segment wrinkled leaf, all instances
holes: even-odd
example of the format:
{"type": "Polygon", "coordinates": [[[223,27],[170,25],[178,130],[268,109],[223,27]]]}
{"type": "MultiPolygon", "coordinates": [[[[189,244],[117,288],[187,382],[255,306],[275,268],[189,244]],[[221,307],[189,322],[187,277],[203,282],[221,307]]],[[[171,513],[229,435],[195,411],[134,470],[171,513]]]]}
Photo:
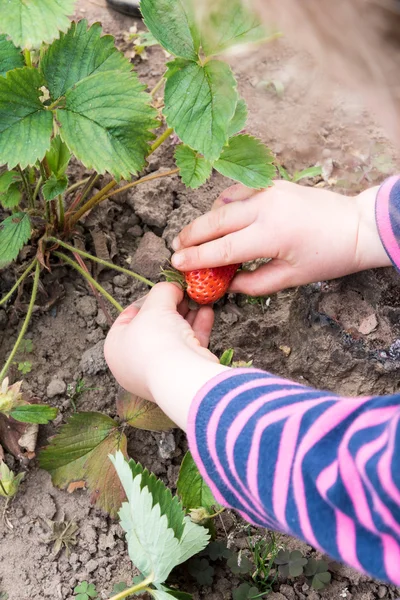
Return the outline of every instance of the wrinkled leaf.
{"type": "Polygon", "coordinates": [[[41,46],[42,42],[50,43],[59,35],[59,31],[66,31],[71,23],[67,17],[73,15],[75,0],[0,0],[0,33],[5,33],[10,36],[16,46],[26,49],[37,48],[41,46]]]}
{"type": "Polygon", "coordinates": [[[167,78],[165,90],[165,105],[164,112],[168,125],[174,129],[181,140],[190,147],[204,155],[206,159],[211,161],[217,159],[220,155],[223,147],[228,140],[228,133],[229,125],[235,113],[238,97],[235,79],[229,66],[224,62],[213,60],[202,66],[196,63],[178,59],[168,64],[167,78]]]}
{"type": "Polygon", "coordinates": [[[8,40],[6,35],[0,35],[0,76],[4,76],[7,71],[24,66],[24,60],[20,49],[15,46],[12,41],[8,40]]]}
{"type": "Polygon", "coordinates": [[[96,412],[74,413],[66,424],[62,426],[59,433],[51,439],[50,444],[40,452],[39,458],[40,466],[50,473],[54,485],[65,490],[71,482],[84,480],[91,495],[91,501],[112,515],[116,514],[121,505],[124,494],[113,466],[109,463],[108,455],[118,450],[126,454],[127,441],[125,435],[119,431],[117,423],[108,417],[96,412]]]}
{"type": "Polygon", "coordinates": [[[64,34],[50,46],[42,58],[40,66],[46,81],[46,85],[53,100],[65,95],[67,91],[72,89],[78,82],[94,74],[107,71],[130,72],[132,67],[128,59],[115,47],[114,38],[109,35],[102,36],[102,28],[99,23],[95,23],[89,29],[87,20],[82,20],[77,23],[72,23],[68,32],[64,34]]]}
{"type": "Polygon", "coordinates": [[[214,168],[223,175],[232,179],[238,181],[251,188],[260,189],[272,185],[272,180],[276,173],[273,163],[274,158],[269,149],[265,146],[259,140],[248,135],[239,135],[230,139],[229,144],[223,151],[218,161],[214,164],[214,168]]]}
{"type": "Polygon", "coordinates": [[[141,10],[145,24],[149,30],[158,41],[167,51],[176,56],[195,61],[198,59],[198,54],[200,43],[200,38],[195,21],[195,16],[192,4],[193,0],[141,0],[141,10]]]}
{"type": "Polygon", "coordinates": [[[45,83],[36,69],[25,67],[9,71],[5,77],[0,77],[0,164],[8,164],[8,168],[12,169],[18,164],[23,168],[43,158],[50,145],[53,123],[53,117],[51,111],[47,111],[39,99],[41,94],[39,88],[45,83]]]}
{"type": "Polygon", "coordinates": [[[47,201],[51,201],[66,190],[68,185],[68,180],[66,176],[62,176],[58,177],[56,175],[52,174],[42,187],[43,198],[47,201]]]}
{"type": "Polygon", "coordinates": [[[62,138],[58,135],[52,139],[51,144],[50,150],[46,154],[47,162],[51,171],[56,177],[60,177],[64,175],[68,166],[71,156],[71,155],[65,143],[60,139],[62,138]]]}
{"type": "Polygon", "coordinates": [[[29,423],[46,424],[55,419],[58,413],[58,409],[46,405],[27,404],[14,407],[9,415],[17,421],[24,423],[29,423]]]}
{"type": "Polygon", "coordinates": [[[57,110],[57,119],[61,126],[60,135],[72,153],[88,168],[103,174],[107,171],[115,177],[128,179],[143,169],[149,149],[149,143],[155,136],[150,131],[160,124],[155,120],[157,113],[149,104],[150,96],[143,91],[144,87],[133,72],[119,72],[110,71],[97,73],[80,81],[65,94],[65,107],[57,110]]]}
{"type": "Polygon", "coordinates": [[[209,510],[213,506],[219,505],[214,498],[210,489],[202,477],[189,450],[185,455],[180,468],[177,484],[177,491],[182,501],[184,508],[189,509],[203,507],[209,510]]]}
{"type": "Polygon", "coordinates": [[[175,151],[175,160],[177,165],[180,170],[180,175],[184,184],[192,189],[196,189],[205,183],[211,175],[212,171],[212,163],[187,146],[183,145],[178,145],[175,151]]]}
{"type": "Polygon", "coordinates": [[[242,99],[239,99],[236,109],[235,113],[229,125],[228,130],[228,136],[229,138],[237,134],[242,131],[246,124],[247,119],[248,115],[248,111],[246,102],[242,99]]]}
{"type": "Polygon", "coordinates": [[[161,410],[155,403],[146,400],[123,390],[118,396],[117,401],[117,412],[120,418],[133,427],[150,431],[166,431],[177,427],[161,410]]]}
{"type": "Polygon", "coordinates": [[[20,251],[31,236],[31,226],[28,214],[20,212],[18,212],[6,218],[0,225],[0,269],[6,266],[15,259],[16,259],[20,251]]]}

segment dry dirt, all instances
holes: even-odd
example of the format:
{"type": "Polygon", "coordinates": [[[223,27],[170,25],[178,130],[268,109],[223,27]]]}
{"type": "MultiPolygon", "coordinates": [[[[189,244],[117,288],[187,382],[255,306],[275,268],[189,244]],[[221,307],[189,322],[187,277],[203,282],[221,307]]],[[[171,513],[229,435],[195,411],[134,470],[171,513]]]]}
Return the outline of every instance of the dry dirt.
{"type": "MultiPolygon", "coordinates": [[[[253,360],[255,365],[304,382],[349,395],[389,393],[399,390],[400,348],[400,281],[391,269],[360,274],[330,283],[322,283],[275,295],[267,302],[252,304],[244,297],[229,297],[216,306],[216,323],[211,345],[216,354],[231,346],[238,360],[253,360]]],[[[240,90],[250,107],[249,131],[263,139],[291,172],[320,163],[324,166],[325,187],[354,193],[384,178],[386,169],[394,169],[394,157],[381,133],[353,95],[330,84],[328,74],[316,68],[308,57],[296,52],[282,39],[248,56],[232,57],[232,64],[239,79],[240,90]],[[284,88],[282,97],[269,82],[273,81],[284,88]]],[[[95,583],[100,598],[108,598],[115,583],[131,579],[133,571],[119,525],[91,506],[85,490],[69,494],[53,488],[47,473],[39,470],[33,461],[17,497],[7,513],[13,529],[0,525],[0,591],[8,593],[8,600],[73,599],[73,588],[83,579],[95,583]],[[64,551],[55,558],[47,541],[47,520],[72,520],[79,526],[78,541],[69,558],[64,551]]],[[[95,388],[78,399],[78,409],[101,411],[114,417],[116,385],[108,372],[101,352],[108,325],[85,283],[63,267],[48,275],[39,302],[46,310],[37,309],[28,334],[34,343],[33,370],[26,378],[26,389],[61,410],[55,426],[41,428],[41,445],[71,413],[72,407],[65,388],[83,376],[87,385],[95,388]]],[[[86,222],[86,239],[90,247],[93,232],[122,266],[128,263],[155,281],[161,264],[169,259],[171,238],[185,224],[209,208],[216,196],[230,183],[216,173],[197,193],[187,190],[176,178],[154,182],[101,206],[86,222]]],[[[396,597],[396,589],[377,584],[340,565],[333,565],[334,579],[331,586],[319,594],[303,583],[276,582],[273,600],[318,600],[322,598],[361,600],[396,597]]],[[[129,434],[129,453],[174,488],[180,462],[186,446],[182,433],[159,435],[132,430],[129,434]]],[[[77,16],[102,22],[106,31],[115,35],[119,44],[134,21],[107,10],[101,1],[78,0],[77,16]]],[[[223,567],[219,567],[212,588],[199,588],[187,577],[182,588],[203,599],[228,600],[239,580],[223,567]]],[[[146,287],[108,271],[101,271],[100,281],[125,306],[145,292],[146,287]]],[[[12,346],[25,306],[23,297],[16,308],[0,309],[0,361],[12,346]]],[[[148,60],[134,59],[142,80],[152,87],[162,75],[166,57],[159,48],[149,50],[148,60]]],[[[232,515],[226,513],[219,533],[221,537],[233,532],[233,544],[240,548],[245,544],[245,533],[232,515]]],[[[165,146],[152,158],[149,170],[171,167],[173,148],[165,146]]],[[[9,290],[12,274],[2,272],[0,293],[9,290]]],[[[76,164],[72,176],[79,179],[86,171],[76,164]]],[[[289,546],[312,550],[299,542],[287,540],[289,546]]],[[[10,467],[20,468],[10,456],[6,457],[10,467]]]]}

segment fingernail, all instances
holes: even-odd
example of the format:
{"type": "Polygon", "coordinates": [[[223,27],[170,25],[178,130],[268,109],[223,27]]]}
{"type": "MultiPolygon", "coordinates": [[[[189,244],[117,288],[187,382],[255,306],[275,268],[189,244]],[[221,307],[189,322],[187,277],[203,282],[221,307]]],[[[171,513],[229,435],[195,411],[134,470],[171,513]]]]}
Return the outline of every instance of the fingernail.
{"type": "Polygon", "coordinates": [[[180,249],[180,242],[178,237],[176,237],[172,242],[171,247],[172,245],[173,250],[176,251],[180,249]]]}
{"type": "Polygon", "coordinates": [[[141,308],[145,302],[148,296],[148,294],[147,294],[133,302],[133,306],[136,308],[141,308]]]}
{"type": "Polygon", "coordinates": [[[181,252],[177,252],[179,253],[174,254],[171,260],[174,267],[178,269],[182,267],[184,263],[185,262],[183,253],[181,252]]]}

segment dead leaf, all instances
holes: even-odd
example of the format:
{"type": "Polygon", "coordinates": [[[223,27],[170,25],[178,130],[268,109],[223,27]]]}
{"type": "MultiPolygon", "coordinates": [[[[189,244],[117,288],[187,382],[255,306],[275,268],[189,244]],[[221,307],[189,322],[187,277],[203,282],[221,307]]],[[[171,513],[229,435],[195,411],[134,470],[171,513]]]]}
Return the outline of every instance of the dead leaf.
{"type": "Polygon", "coordinates": [[[177,427],[161,410],[155,403],[146,400],[123,390],[119,394],[116,402],[118,416],[131,426],[140,429],[157,432],[162,431],[166,431],[177,427]]]}
{"type": "Polygon", "coordinates": [[[39,428],[39,424],[26,424],[26,429],[25,431],[18,441],[19,446],[24,449],[26,449],[28,453],[33,453],[33,457],[36,447],[37,439],[39,428]]]}
{"type": "Polygon", "coordinates": [[[67,492],[71,494],[72,493],[77,490],[86,488],[86,484],[84,480],[79,480],[81,481],[72,482],[68,485],[67,490],[67,492]]]}
{"type": "Polygon", "coordinates": [[[24,453],[19,443],[20,440],[26,432],[28,425],[17,421],[0,413],[0,440],[5,449],[19,459],[27,458],[24,453]]]}

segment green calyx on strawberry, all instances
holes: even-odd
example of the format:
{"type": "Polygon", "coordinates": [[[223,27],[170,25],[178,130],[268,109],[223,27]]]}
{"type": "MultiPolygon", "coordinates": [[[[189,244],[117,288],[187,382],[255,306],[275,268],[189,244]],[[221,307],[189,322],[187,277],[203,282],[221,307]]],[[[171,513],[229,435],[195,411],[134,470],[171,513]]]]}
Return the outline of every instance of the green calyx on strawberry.
{"type": "Polygon", "coordinates": [[[214,303],[221,299],[225,295],[229,288],[231,282],[237,271],[242,266],[239,264],[195,270],[183,273],[179,273],[175,271],[163,271],[168,281],[178,282],[184,287],[189,297],[197,303],[202,305],[206,305],[214,303]]]}

